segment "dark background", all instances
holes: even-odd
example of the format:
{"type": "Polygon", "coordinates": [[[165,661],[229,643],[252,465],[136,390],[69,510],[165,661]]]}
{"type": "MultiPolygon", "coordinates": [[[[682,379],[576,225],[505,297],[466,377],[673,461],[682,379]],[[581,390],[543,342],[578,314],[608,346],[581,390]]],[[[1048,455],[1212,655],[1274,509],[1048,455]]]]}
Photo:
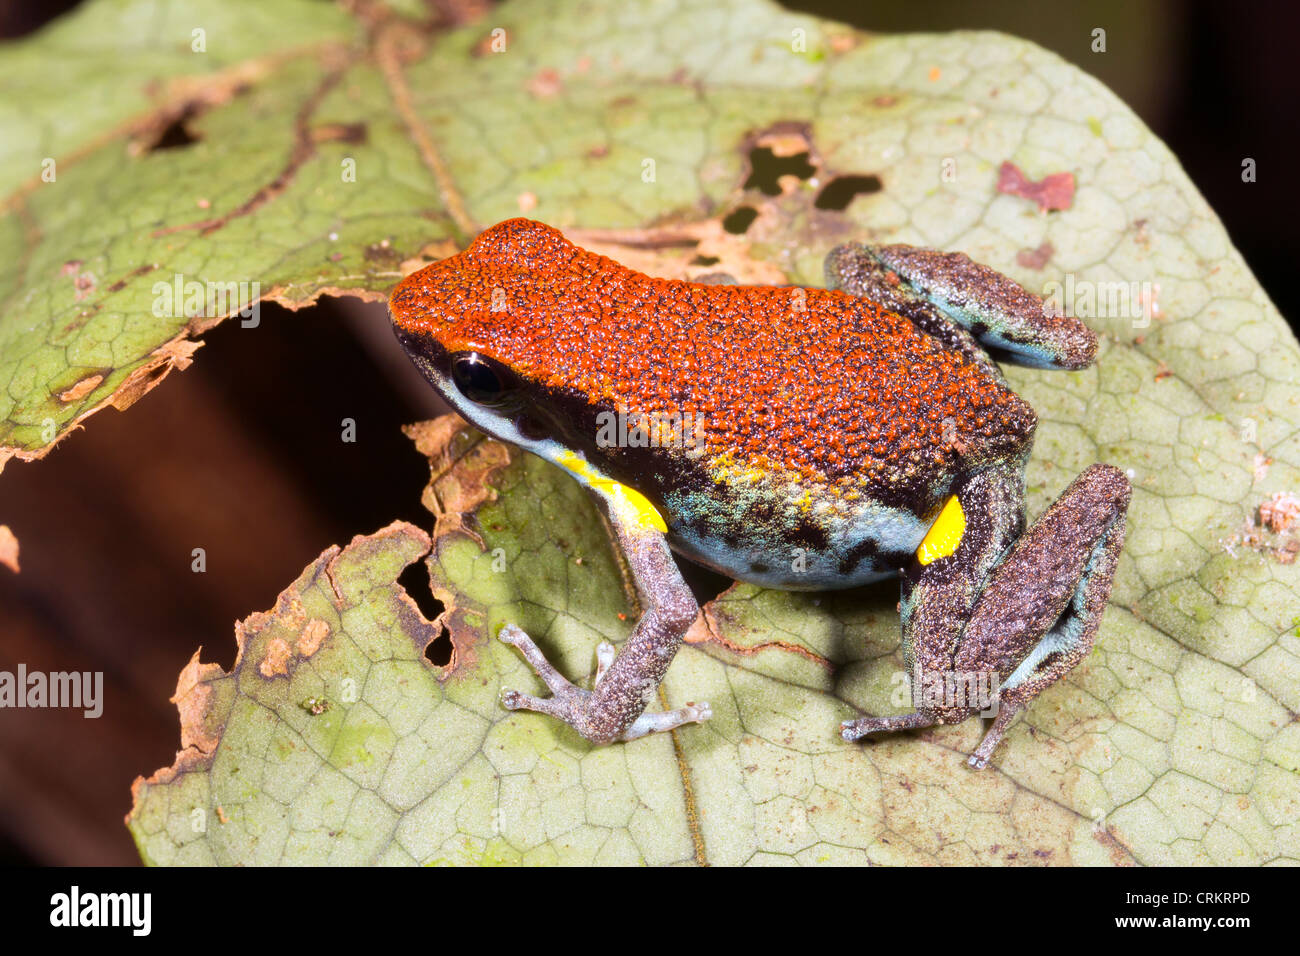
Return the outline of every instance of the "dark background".
{"type": "MultiPolygon", "coordinates": [[[[0,715],[0,863],[132,863],[138,860],[122,819],[130,806],[130,780],[171,762],[179,742],[176,709],[167,701],[180,670],[201,644],[205,661],[233,663],[233,621],[265,608],[323,549],[401,518],[429,525],[417,501],[428,470],[397,426],[430,415],[437,406],[392,344],[382,306],[326,300],[317,308],[294,313],[264,305],[260,329],[244,330],[229,322],[208,334],[191,370],[171,376],[124,415],[106,410],[38,464],[11,463],[0,477],[0,520],[10,524],[21,541],[22,575],[0,568],[0,669],[103,670],[106,714],[93,722],[67,711],[7,711],[0,715]],[[341,444],[338,425],[345,416],[357,420],[358,442],[341,444]],[[207,573],[190,572],[191,549],[207,551],[207,573]]],[[[995,29],[1034,40],[1103,80],[1173,149],[1284,316],[1300,316],[1294,261],[1297,204],[1289,176],[1297,137],[1294,39],[1300,35],[1300,10],[1290,5],[1162,2],[1069,4],[951,1],[934,3],[798,3],[791,6],[881,32],[995,29]],[[1258,160],[1258,183],[1241,183],[1242,158],[1258,160]],[[1092,28],[1106,28],[1108,52],[1090,53],[1092,28]]],[[[74,3],[0,4],[0,37],[18,37],[74,3]]],[[[415,589],[418,574],[402,580],[415,589]]]]}

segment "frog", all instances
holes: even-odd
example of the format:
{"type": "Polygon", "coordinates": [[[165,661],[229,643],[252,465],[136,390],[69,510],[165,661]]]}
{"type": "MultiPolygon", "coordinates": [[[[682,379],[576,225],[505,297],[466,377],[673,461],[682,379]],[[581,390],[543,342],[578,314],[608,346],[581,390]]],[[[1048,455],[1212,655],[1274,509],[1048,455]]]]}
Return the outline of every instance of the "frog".
{"type": "Polygon", "coordinates": [[[703,282],[651,277],[577,245],[552,225],[514,217],[480,232],[464,250],[412,272],[391,291],[388,312],[397,339],[418,370],[449,406],[480,431],[565,469],[596,498],[621,552],[642,611],[620,649],[601,641],[590,688],[560,674],[530,634],[508,621],[496,636],[522,656],[548,694],[503,689],[502,705],[559,719],[595,746],[630,741],[709,720],[708,702],[652,711],[661,681],[701,611],[674,555],[736,580],[789,591],[833,591],[898,577],[901,647],[913,704],[908,713],[852,716],[839,726],[844,742],[992,717],[968,764],[985,768],[1017,716],[1086,657],[1095,643],[1123,545],[1131,487],[1125,472],[1101,462],[1085,468],[1031,525],[1027,523],[1025,473],[1037,423],[1036,412],[1007,384],[1001,365],[1077,371],[1094,363],[1099,339],[1084,323],[1053,310],[1014,280],[962,254],[900,244],[844,243],[825,256],[826,287],[742,285],[724,274],[703,282]]]}

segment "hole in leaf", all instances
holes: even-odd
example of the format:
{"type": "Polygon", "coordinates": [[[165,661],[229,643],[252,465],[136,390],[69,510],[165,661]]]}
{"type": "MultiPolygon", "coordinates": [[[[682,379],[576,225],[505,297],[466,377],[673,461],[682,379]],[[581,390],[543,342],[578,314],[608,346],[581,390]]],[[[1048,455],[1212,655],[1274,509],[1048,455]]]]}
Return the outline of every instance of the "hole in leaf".
{"type": "Polygon", "coordinates": [[[439,634],[425,647],[424,657],[432,664],[439,667],[445,667],[451,662],[454,648],[448,628],[444,625],[440,627],[439,634]]]}
{"type": "Polygon", "coordinates": [[[155,152],[160,150],[186,147],[198,141],[199,137],[191,132],[187,125],[193,116],[193,112],[187,110],[171,122],[159,135],[149,148],[149,152],[155,152]]]}
{"type": "Polygon", "coordinates": [[[404,568],[397,581],[412,599],[427,620],[433,621],[444,611],[444,605],[432,594],[427,567],[422,558],[404,568]]]}
{"type": "Polygon", "coordinates": [[[883,187],[880,178],[874,175],[847,175],[837,177],[827,184],[817,197],[813,205],[818,209],[837,210],[844,210],[857,195],[879,192],[883,187]]]}
{"type": "Polygon", "coordinates": [[[809,179],[817,170],[809,161],[809,155],[807,151],[789,156],[777,157],[769,147],[759,147],[750,152],[751,173],[744,185],[744,189],[757,188],[766,195],[775,196],[780,195],[779,177],[787,175],[794,175],[801,179],[809,179]]]}
{"type": "Polygon", "coordinates": [[[697,255],[692,259],[691,264],[697,266],[710,266],[719,263],[721,258],[714,256],[697,255]]]}
{"type": "MultiPolygon", "coordinates": [[[[443,611],[445,606],[432,594],[427,568],[422,559],[407,566],[399,576],[397,580],[414,602],[422,615],[429,621],[436,621],[443,611]]],[[[442,624],[438,635],[425,647],[425,657],[436,666],[445,666],[451,661],[453,646],[448,628],[442,624]]]]}
{"type": "Polygon", "coordinates": [[[757,211],[751,207],[742,206],[726,216],[723,220],[722,226],[727,232],[739,235],[745,232],[758,216],[757,211]]]}

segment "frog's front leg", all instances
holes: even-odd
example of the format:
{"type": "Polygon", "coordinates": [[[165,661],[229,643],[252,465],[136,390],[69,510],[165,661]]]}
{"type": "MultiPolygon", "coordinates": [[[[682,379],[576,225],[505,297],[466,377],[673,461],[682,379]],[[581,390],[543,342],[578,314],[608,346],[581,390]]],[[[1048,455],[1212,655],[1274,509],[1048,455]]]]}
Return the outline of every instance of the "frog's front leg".
{"type": "Polygon", "coordinates": [[[708,703],[690,703],[676,710],[644,714],[699,609],[671,555],[657,515],[638,493],[612,482],[601,482],[593,488],[606,503],[610,519],[631,571],[645,611],[619,653],[605,642],[597,650],[598,665],[594,687],[589,691],[572,684],[551,665],[529,636],[513,624],[501,628],[499,639],[518,648],[551,692],[551,698],[539,698],[512,690],[503,691],[502,702],[508,708],[533,710],[559,718],[574,727],[586,740],[598,744],[631,739],[708,719],[711,713],[708,703]]]}
{"type": "MultiPolygon", "coordinates": [[[[903,580],[904,651],[913,680],[914,726],[959,722],[985,709],[991,701],[970,698],[970,690],[996,688],[997,718],[970,759],[971,766],[984,767],[1018,711],[1083,659],[1093,645],[1110,591],[1125,532],[1125,516],[1131,492],[1127,478],[1115,468],[1096,464],[1081,474],[1027,532],[1017,538],[1023,480],[1017,468],[1001,467],[975,475],[955,496],[964,519],[960,529],[935,536],[944,519],[937,521],[903,580]],[[995,509],[986,517],[969,509],[988,505],[995,509]]],[[[889,718],[866,718],[844,724],[845,739],[894,728],[889,718]]]]}

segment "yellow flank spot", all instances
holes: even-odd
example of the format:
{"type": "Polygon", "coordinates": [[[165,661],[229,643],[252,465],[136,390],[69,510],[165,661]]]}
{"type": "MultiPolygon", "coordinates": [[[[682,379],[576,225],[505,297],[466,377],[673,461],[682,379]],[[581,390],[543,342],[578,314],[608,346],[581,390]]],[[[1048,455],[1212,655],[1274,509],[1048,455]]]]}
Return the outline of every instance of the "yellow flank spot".
{"type": "Polygon", "coordinates": [[[620,519],[635,526],[652,528],[663,534],[667,534],[667,526],[662,516],[646,497],[631,487],[603,476],[582,457],[572,452],[563,452],[559,457],[559,462],[563,467],[584,480],[607,500],[620,519]]]}
{"type": "Polygon", "coordinates": [[[604,493],[614,508],[618,511],[625,521],[644,527],[651,527],[663,534],[667,533],[667,526],[661,515],[644,495],[630,487],[609,479],[601,479],[591,482],[592,486],[604,493]]]}
{"type": "Polygon", "coordinates": [[[916,555],[921,565],[927,565],[938,559],[949,556],[957,550],[965,531],[966,523],[964,512],[957,497],[952,495],[948,500],[918,548],[916,555]]]}

